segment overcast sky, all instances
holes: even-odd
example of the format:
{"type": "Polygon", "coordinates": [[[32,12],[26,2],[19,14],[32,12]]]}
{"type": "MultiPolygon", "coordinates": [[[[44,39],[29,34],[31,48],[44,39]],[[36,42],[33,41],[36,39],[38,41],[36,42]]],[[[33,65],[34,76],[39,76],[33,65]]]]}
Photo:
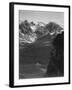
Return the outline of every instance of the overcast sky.
{"type": "Polygon", "coordinates": [[[47,24],[48,23],[51,21],[55,22],[61,25],[62,27],[64,24],[64,13],[62,12],[57,12],[43,11],[37,11],[23,10],[19,10],[19,23],[25,20],[28,20],[29,22],[33,21],[35,23],[39,22],[43,22],[47,24]]]}

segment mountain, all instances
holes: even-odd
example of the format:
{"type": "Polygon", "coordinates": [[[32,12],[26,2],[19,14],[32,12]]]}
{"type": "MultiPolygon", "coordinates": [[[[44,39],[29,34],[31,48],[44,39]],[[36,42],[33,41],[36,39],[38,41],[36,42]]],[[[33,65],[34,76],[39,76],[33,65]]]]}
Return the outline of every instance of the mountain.
{"type": "Polygon", "coordinates": [[[51,33],[56,32],[60,32],[60,31],[64,29],[61,27],[61,26],[54,22],[48,22],[50,23],[46,24],[45,29],[46,29],[51,33]]]}
{"type": "Polygon", "coordinates": [[[38,22],[38,24],[41,28],[41,26],[44,27],[45,25],[46,24],[42,22],[38,22]]]}
{"type": "Polygon", "coordinates": [[[33,22],[28,22],[26,19],[25,21],[19,24],[19,35],[20,41],[20,45],[25,45],[25,43],[29,43],[29,44],[37,42],[35,41],[38,40],[43,39],[43,36],[45,39],[45,36],[49,38],[50,37],[55,37],[55,35],[60,33],[63,29],[62,27],[54,22],[50,22],[47,24],[46,24],[42,22],[38,22],[38,24],[36,24],[32,21],[33,22]]]}
{"type": "Polygon", "coordinates": [[[26,20],[25,21],[20,24],[19,23],[19,28],[23,34],[29,34],[30,31],[31,33],[31,30],[29,22],[26,20]]]}

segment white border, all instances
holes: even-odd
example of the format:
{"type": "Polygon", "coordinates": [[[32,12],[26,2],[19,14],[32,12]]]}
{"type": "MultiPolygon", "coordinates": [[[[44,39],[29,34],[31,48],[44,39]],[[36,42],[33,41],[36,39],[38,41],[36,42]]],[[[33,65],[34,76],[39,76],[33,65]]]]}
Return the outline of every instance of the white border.
{"type": "Polygon", "coordinates": [[[64,8],[60,7],[62,8],[58,7],[50,7],[36,6],[32,6],[24,5],[26,6],[22,5],[14,5],[14,85],[17,85],[15,86],[20,85],[27,85],[42,84],[46,84],[50,83],[48,84],[55,83],[59,83],[68,82],[68,75],[69,71],[68,73],[69,68],[68,64],[69,66],[69,61],[68,61],[69,59],[68,52],[69,54],[68,50],[69,52],[68,47],[69,47],[68,44],[69,37],[68,36],[68,32],[69,26],[68,25],[69,21],[68,23],[68,18],[69,16],[68,15],[69,11],[68,13],[68,8],[64,8]],[[47,78],[41,78],[37,79],[39,78],[33,79],[24,79],[20,80],[22,79],[19,80],[19,10],[30,10],[45,11],[51,11],[60,12],[64,12],[64,77],[60,77],[50,78],[51,77],[47,78]]]}

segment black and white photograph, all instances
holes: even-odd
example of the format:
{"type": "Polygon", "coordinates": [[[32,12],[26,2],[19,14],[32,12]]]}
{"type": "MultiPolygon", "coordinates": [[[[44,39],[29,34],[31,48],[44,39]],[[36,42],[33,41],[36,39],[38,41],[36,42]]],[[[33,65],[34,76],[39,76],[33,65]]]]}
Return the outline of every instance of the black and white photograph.
{"type": "Polygon", "coordinates": [[[29,78],[52,77],[57,77],[64,76],[64,13],[62,12],[54,12],[38,11],[31,11],[19,10],[19,77],[20,79],[29,78]]]}
{"type": "Polygon", "coordinates": [[[13,73],[12,76],[10,71],[10,79],[11,80],[14,82],[10,84],[13,86],[20,86],[34,85],[38,85],[62,83],[69,83],[69,61],[70,63],[69,58],[69,22],[70,24],[69,17],[69,6],[50,6],[45,5],[47,6],[41,4],[41,7],[38,3],[38,5],[30,4],[23,4],[15,3],[17,4],[12,4],[13,8],[10,9],[14,11],[11,12],[11,15],[13,18],[11,22],[12,26],[11,24],[11,31],[13,28],[13,35],[11,38],[13,37],[15,39],[13,39],[14,44],[12,44],[14,49],[13,52],[14,52],[13,59],[14,57],[13,61],[11,58],[10,67],[13,73]],[[12,16],[13,14],[14,16],[14,17],[12,16]],[[12,62],[12,66],[11,64],[12,62]]]}

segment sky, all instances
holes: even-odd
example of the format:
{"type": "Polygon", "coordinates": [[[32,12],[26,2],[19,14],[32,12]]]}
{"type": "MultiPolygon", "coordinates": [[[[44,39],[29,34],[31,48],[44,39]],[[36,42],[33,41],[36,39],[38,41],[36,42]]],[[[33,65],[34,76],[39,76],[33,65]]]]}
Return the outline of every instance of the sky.
{"type": "Polygon", "coordinates": [[[62,26],[64,26],[64,13],[62,12],[54,12],[50,11],[52,12],[48,11],[39,11],[25,10],[19,10],[19,23],[20,23],[25,20],[28,20],[29,22],[33,21],[35,23],[39,22],[43,22],[47,24],[52,21],[57,23],[58,24],[62,26]]]}

